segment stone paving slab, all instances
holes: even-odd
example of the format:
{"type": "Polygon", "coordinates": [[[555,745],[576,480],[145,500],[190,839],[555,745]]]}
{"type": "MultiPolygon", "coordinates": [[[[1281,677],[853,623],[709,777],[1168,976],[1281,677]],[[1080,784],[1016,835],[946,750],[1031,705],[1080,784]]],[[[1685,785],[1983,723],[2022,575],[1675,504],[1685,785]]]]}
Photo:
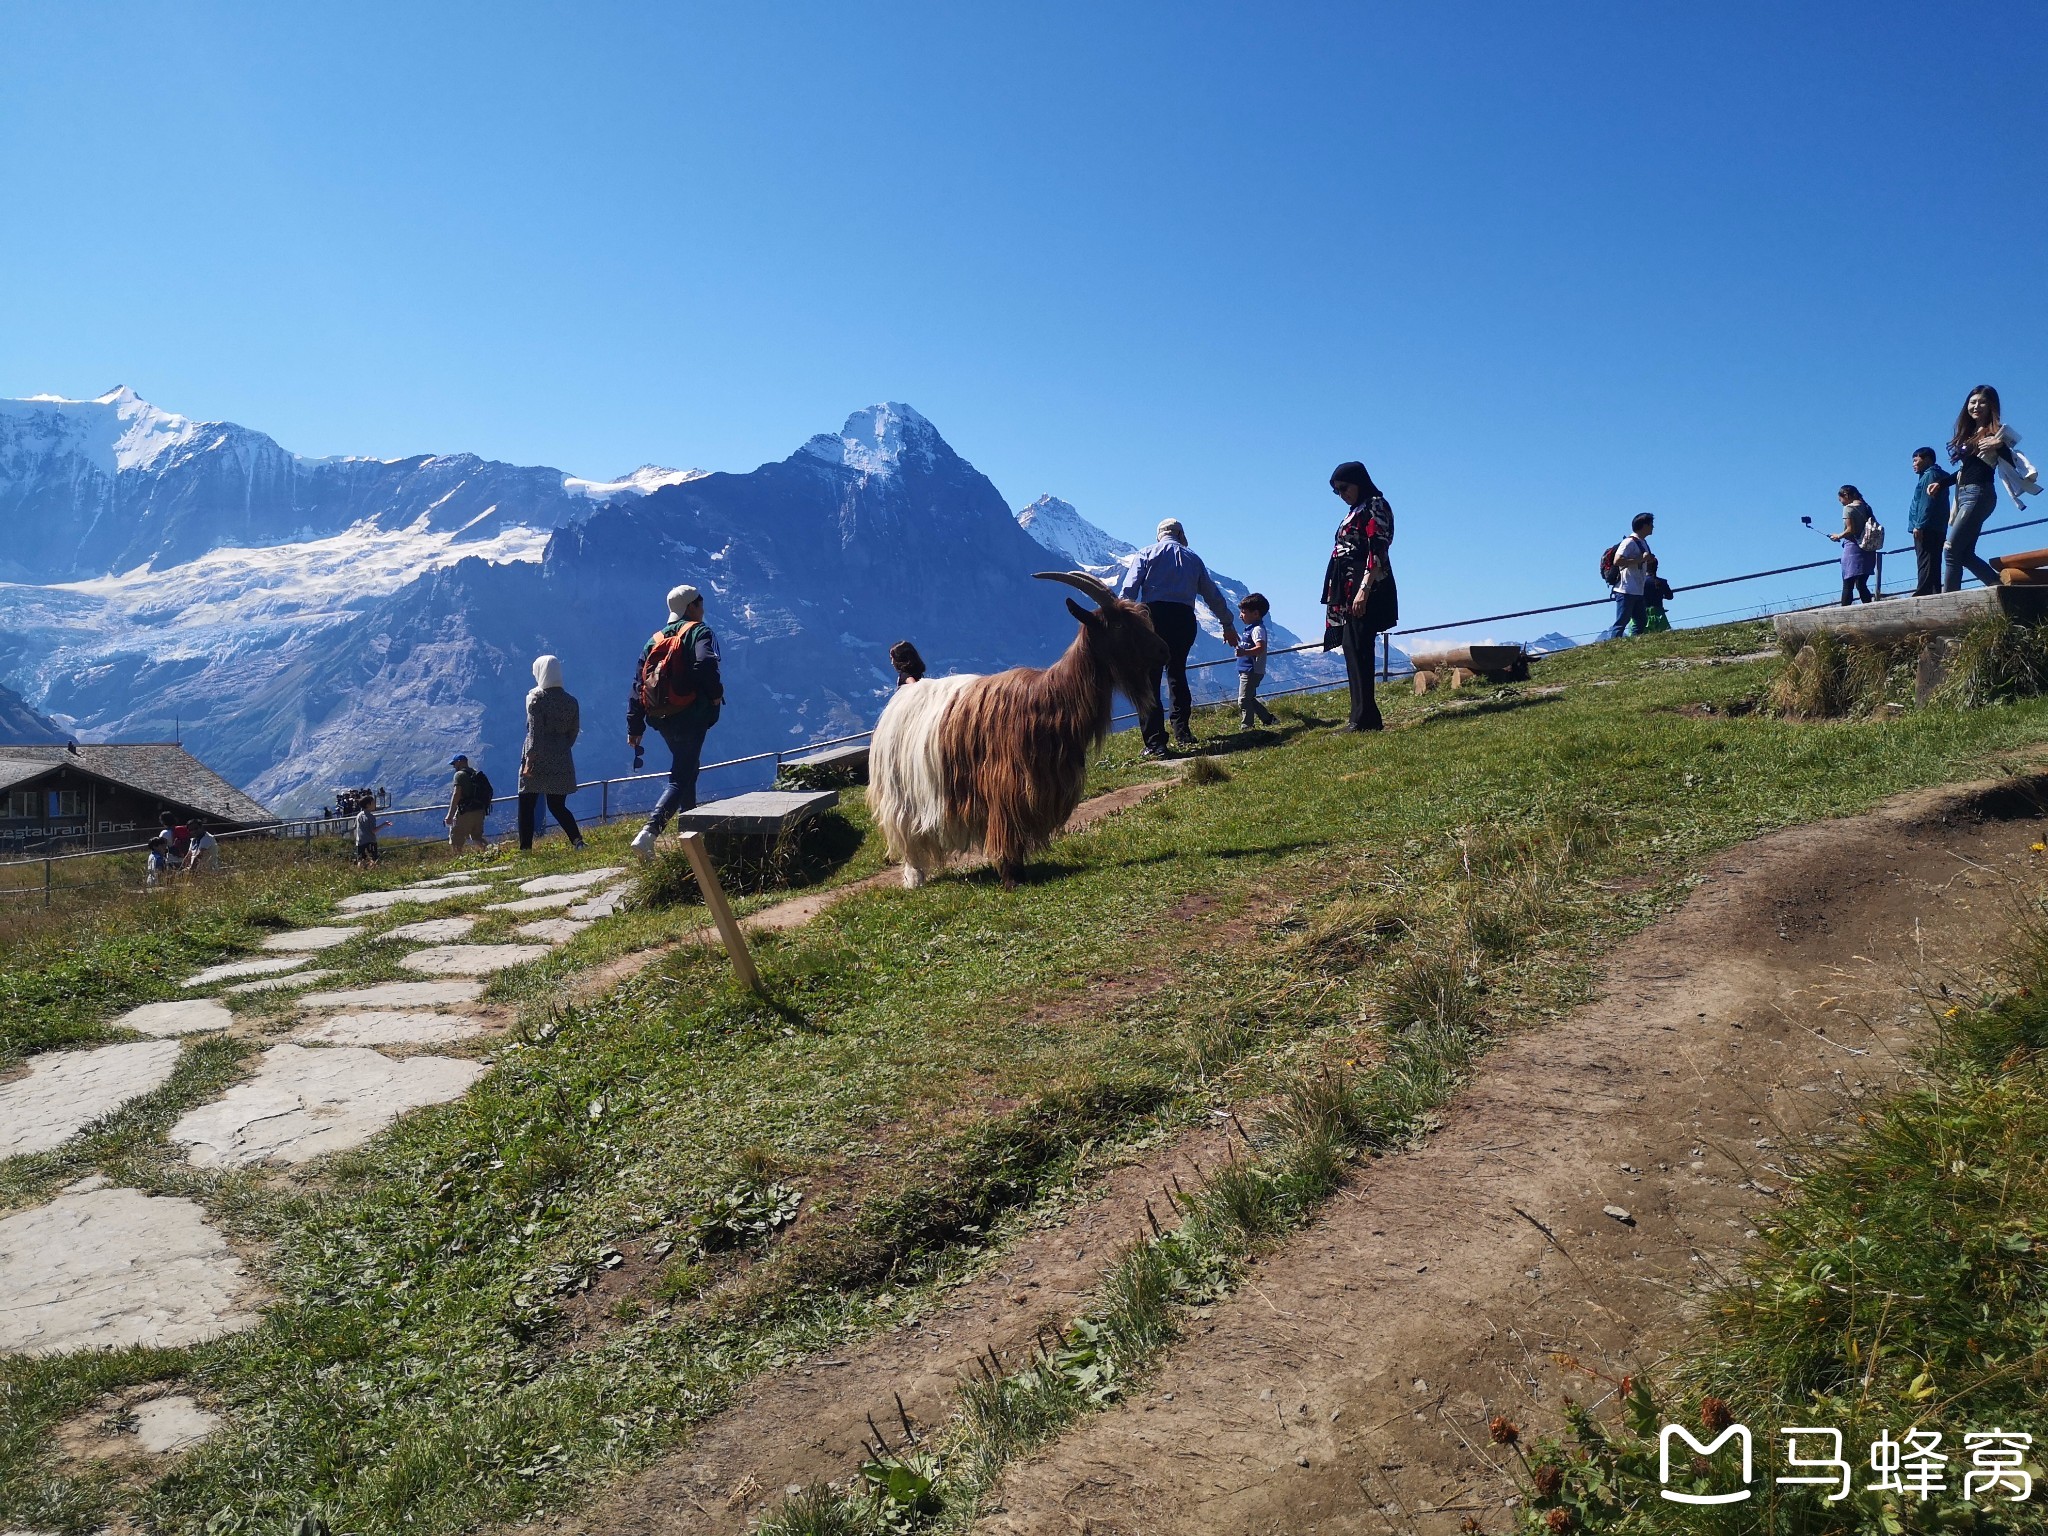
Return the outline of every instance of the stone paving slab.
{"type": "Polygon", "coordinates": [[[623,867],[606,866],[569,874],[540,877],[520,882],[519,889],[529,894],[536,894],[582,890],[627,872],[623,867]]]}
{"type": "Polygon", "coordinates": [[[261,947],[268,951],[306,952],[323,950],[338,946],[359,935],[360,929],[353,926],[318,926],[272,934],[264,939],[261,947]]]}
{"type": "Polygon", "coordinates": [[[582,899],[582,894],[576,890],[538,895],[511,901],[488,904],[484,910],[491,912],[528,913],[566,907],[582,899]]]}
{"type": "Polygon", "coordinates": [[[141,1005],[112,1020],[114,1025],[161,1038],[228,1028],[234,1023],[234,1016],[224,1004],[212,999],[178,999],[141,1005]]]}
{"type": "Polygon", "coordinates": [[[357,988],[307,994],[298,1001],[301,1008],[386,1008],[431,1007],[466,1004],[478,1000],[483,990],[483,983],[464,980],[378,983],[357,988]]]}
{"type": "Polygon", "coordinates": [[[591,925],[586,922],[577,922],[564,917],[558,917],[529,922],[517,926],[515,932],[523,936],[553,945],[569,941],[591,925]]]}
{"type": "Polygon", "coordinates": [[[222,989],[223,994],[251,994],[302,987],[329,979],[342,973],[336,970],[316,968],[232,985],[222,989]]]}
{"type": "Polygon", "coordinates": [[[197,1204],[186,1199],[148,1196],[135,1189],[110,1188],[59,1196],[46,1205],[0,1218],[0,1352],[48,1355],[88,1348],[181,1347],[251,1326],[257,1321],[240,1261],[197,1204]]]}
{"type": "Polygon", "coordinates": [[[564,914],[569,919],[581,921],[593,921],[615,915],[629,893],[625,886],[618,886],[608,890],[579,905],[569,907],[564,914]]]}
{"type": "Polygon", "coordinates": [[[187,988],[203,986],[216,981],[275,973],[305,965],[311,957],[307,955],[294,955],[227,963],[206,968],[183,981],[181,985],[187,988]]]}
{"type": "Polygon", "coordinates": [[[549,952],[548,946],[535,944],[478,944],[441,946],[414,951],[400,958],[400,967],[426,975],[461,976],[485,975],[542,958],[549,952]]]}
{"type": "Polygon", "coordinates": [[[193,1398],[183,1395],[170,1395],[136,1404],[130,1411],[136,1423],[135,1433],[142,1450],[154,1455],[176,1454],[205,1439],[223,1423],[222,1417],[200,1407],[193,1398]]]}
{"type": "Polygon", "coordinates": [[[339,911],[346,913],[359,913],[379,911],[400,905],[430,903],[487,893],[493,889],[490,885],[481,883],[443,885],[427,890],[403,888],[392,890],[362,892],[343,898],[336,904],[339,911]]]}
{"type": "Polygon", "coordinates": [[[458,1098],[486,1069],[482,1063],[429,1056],[396,1061],[373,1050],[348,1047],[314,1048],[282,1043],[265,1051],[254,1076],[230,1088],[219,1100],[188,1113],[170,1129],[170,1141],[186,1147],[189,1160],[197,1167],[244,1167],[266,1162],[299,1163],[362,1144],[409,1110],[458,1098]]]}
{"type": "MultiPolygon", "coordinates": [[[[154,1040],[104,1046],[89,1050],[42,1053],[30,1059],[28,1076],[0,1085],[0,1158],[36,1153],[57,1148],[83,1128],[136,1097],[160,1087],[173,1073],[181,1047],[173,1040],[154,1040]]],[[[0,1331],[6,1327],[4,1312],[0,1312],[0,1331]]]]}
{"type": "Polygon", "coordinates": [[[412,882],[401,889],[410,890],[431,890],[444,886],[480,883],[490,880],[491,874],[481,871],[461,871],[412,882]]]}
{"type": "Polygon", "coordinates": [[[431,944],[446,943],[464,938],[479,920],[469,916],[453,916],[416,922],[399,926],[378,935],[379,939],[431,944]]]}
{"type": "Polygon", "coordinates": [[[432,1012],[388,1011],[368,1011],[340,1014],[299,1029],[289,1038],[300,1043],[373,1047],[441,1043],[472,1037],[482,1032],[483,1024],[465,1016],[432,1012]]]}

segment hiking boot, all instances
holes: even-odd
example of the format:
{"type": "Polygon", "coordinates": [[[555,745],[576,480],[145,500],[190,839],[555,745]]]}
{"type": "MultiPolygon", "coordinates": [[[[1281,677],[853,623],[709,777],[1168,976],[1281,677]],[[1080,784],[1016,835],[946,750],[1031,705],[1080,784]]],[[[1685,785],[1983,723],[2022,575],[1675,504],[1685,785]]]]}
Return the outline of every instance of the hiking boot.
{"type": "Polygon", "coordinates": [[[656,833],[652,827],[643,827],[631,840],[629,844],[630,850],[644,860],[653,858],[656,842],[656,833]]]}
{"type": "Polygon", "coordinates": [[[1186,731],[1177,731],[1174,736],[1174,745],[1184,749],[1195,749],[1198,745],[1196,738],[1190,733],[1186,731]]]}

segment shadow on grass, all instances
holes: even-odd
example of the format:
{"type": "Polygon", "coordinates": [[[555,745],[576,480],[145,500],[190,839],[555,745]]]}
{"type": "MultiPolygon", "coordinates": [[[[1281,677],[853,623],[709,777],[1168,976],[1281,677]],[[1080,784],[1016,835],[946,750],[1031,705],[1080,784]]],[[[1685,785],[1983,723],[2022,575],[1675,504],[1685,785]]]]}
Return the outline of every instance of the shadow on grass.
{"type": "Polygon", "coordinates": [[[1496,698],[1468,703],[1451,702],[1423,714],[1403,728],[1418,729],[1440,721],[1449,722],[1514,711],[1522,708],[1559,702],[1561,694],[1534,694],[1496,698]]]}

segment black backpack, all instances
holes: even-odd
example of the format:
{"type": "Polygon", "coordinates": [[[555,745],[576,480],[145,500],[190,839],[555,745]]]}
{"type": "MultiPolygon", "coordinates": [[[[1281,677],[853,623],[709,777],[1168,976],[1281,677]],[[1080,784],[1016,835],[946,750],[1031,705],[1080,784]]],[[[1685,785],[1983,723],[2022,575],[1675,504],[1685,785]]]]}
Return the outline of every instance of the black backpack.
{"type": "Polygon", "coordinates": [[[1607,548],[1601,553],[1599,570],[1602,583],[1611,588],[1619,581],[1620,572],[1614,561],[1621,545],[1618,544],[1607,548]]]}
{"type": "Polygon", "coordinates": [[[487,774],[479,769],[473,771],[473,784],[469,809],[482,809],[487,811],[492,807],[495,797],[494,788],[487,774]]]}

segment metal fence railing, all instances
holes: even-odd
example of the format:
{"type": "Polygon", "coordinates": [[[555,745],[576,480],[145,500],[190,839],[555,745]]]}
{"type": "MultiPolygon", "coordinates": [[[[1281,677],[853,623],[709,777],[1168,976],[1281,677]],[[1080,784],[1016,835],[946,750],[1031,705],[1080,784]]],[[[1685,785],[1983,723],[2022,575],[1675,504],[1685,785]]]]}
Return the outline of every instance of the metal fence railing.
{"type": "MultiPolygon", "coordinates": [[[[701,765],[699,798],[708,799],[773,782],[790,760],[870,738],[872,727],[786,749],[759,752],[701,765]]],[[[580,782],[568,799],[579,820],[600,824],[650,810],[669,774],[658,770],[580,782]]],[[[1391,678],[1391,639],[1612,606],[1612,595],[1394,630],[1383,636],[1378,672],[1382,682],[1391,678]]],[[[147,853],[146,842],[111,848],[58,852],[0,861],[0,870],[41,868],[41,879],[14,887],[0,886],[0,897],[40,897],[46,906],[57,889],[55,867],[68,861],[147,853]]],[[[251,837],[300,837],[307,840],[344,833],[350,824],[342,818],[324,816],[293,819],[243,832],[217,834],[222,840],[251,837]]],[[[1836,566],[1839,556],[1673,587],[1675,595],[1706,590],[1836,566]]],[[[378,809],[378,819],[412,818],[420,837],[437,838],[445,801],[378,809]]],[[[1686,618],[1686,626],[1738,616],[1762,616],[1809,606],[1831,594],[1819,593],[1776,607],[1754,605],[1686,618]]],[[[1333,676],[1265,692],[1263,698],[1324,691],[1342,684],[1333,676]]],[[[1268,653],[1276,657],[1324,652],[1321,642],[1307,642],[1268,653]]],[[[2048,524],[2046,517],[1984,529],[1984,536],[2048,524]]],[[[1189,665],[1190,675],[1236,665],[1233,656],[1189,665]]],[[[1196,702],[1203,707],[1229,702],[1236,694],[1232,685],[1196,702]]],[[[491,815],[502,831],[513,801],[502,795],[491,815]]],[[[1876,588],[1881,594],[1883,555],[1912,554],[1908,545],[1879,552],[1876,588]]],[[[1114,716],[1117,725],[1137,720],[1135,711],[1114,716]]],[[[1602,628],[1575,639],[1593,639],[1606,631],[1602,628]]]]}

